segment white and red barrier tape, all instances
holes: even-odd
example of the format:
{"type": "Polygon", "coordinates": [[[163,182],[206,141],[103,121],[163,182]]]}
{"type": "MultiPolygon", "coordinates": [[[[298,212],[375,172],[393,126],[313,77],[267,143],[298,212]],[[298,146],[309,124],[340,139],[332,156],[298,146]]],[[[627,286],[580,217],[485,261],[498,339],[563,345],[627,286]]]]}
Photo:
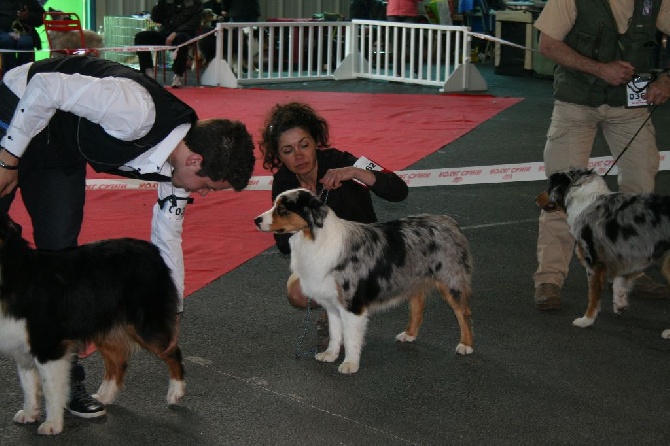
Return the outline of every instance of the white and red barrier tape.
{"type": "MultiPolygon", "coordinates": [[[[407,170],[395,172],[411,187],[450,186],[495,183],[504,183],[524,181],[535,181],[546,180],[543,162],[529,162],[527,163],[453,168],[443,168],[424,170],[407,170]]],[[[118,179],[88,179],[86,183],[87,190],[137,190],[156,189],[156,182],[120,178],[118,179]]],[[[272,176],[255,176],[250,179],[248,187],[244,190],[271,190],[272,176]]],[[[613,162],[612,157],[597,157],[590,160],[589,167],[602,175],[607,171],[613,162]]],[[[670,170],[670,151],[664,151],[660,153],[661,157],[660,170],[670,170]]],[[[616,167],[611,170],[610,175],[616,175],[617,171],[616,167]]]]}

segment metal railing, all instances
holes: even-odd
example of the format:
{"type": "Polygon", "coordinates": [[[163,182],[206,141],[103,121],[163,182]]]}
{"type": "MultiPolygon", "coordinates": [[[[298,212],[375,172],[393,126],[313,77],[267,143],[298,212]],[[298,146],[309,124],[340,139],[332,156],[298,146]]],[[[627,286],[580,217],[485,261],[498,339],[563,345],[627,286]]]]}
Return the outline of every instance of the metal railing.
{"type": "Polygon", "coordinates": [[[401,23],[381,21],[356,20],[349,22],[293,22],[217,23],[215,58],[209,63],[202,77],[203,85],[217,85],[234,88],[238,86],[272,82],[303,81],[331,79],[336,80],[361,78],[385,80],[439,87],[444,91],[486,90],[486,83],[470,62],[471,35],[468,27],[401,23]]]}

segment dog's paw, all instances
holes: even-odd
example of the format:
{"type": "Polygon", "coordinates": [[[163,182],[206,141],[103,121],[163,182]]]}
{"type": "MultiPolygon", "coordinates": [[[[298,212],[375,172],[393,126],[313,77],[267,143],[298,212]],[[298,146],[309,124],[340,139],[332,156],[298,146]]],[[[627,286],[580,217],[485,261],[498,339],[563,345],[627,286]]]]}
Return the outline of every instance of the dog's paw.
{"type": "Polygon", "coordinates": [[[670,339],[670,329],[667,329],[662,332],[661,337],[664,339],[670,339]]]}
{"type": "Polygon", "coordinates": [[[620,314],[627,309],[629,304],[627,294],[623,293],[615,293],[613,301],[613,310],[615,314],[620,314]]]}
{"type": "Polygon", "coordinates": [[[619,304],[616,302],[614,302],[613,309],[614,313],[616,314],[620,314],[624,312],[624,311],[628,309],[628,305],[627,301],[625,304],[619,304]]]}
{"type": "Polygon", "coordinates": [[[415,341],[416,337],[417,336],[413,336],[409,335],[404,331],[396,335],[395,339],[400,342],[411,342],[415,341]]]}
{"type": "Polygon", "coordinates": [[[185,382],[171,379],[167,396],[167,401],[169,405],[178,404],[180,400],[185,394],[185,382]]]}
{"type": "Polygon", "coordinates": [[[41,412],[37,411],[30,412],[22,409],[17,412],[12,420],[16,423],[23,424],[28,424],[36,422],[41,412]]]}
{"type": "Polygon", "coordinates": [[[584,316],[585,317],[578,318],[573,321],[573,325],[581,328],[585,328],[593,325],[595,320],[595,319],[584,316]]]}
{"type": "Polygon", "coordinates": [[[62,432],[63,428],[63,421],[61,420],[59,421],[47,420],[39,426],[38,430],[38,434],[43,435],[56,435],[62,432]]]}
{"type": "Polygon", "coordinates": [[[358,363],[350,362],[343,362],[338,368],[338,372],[342,374],[351,374],[356,373],[359,369],[359,365],[358,363]]]}
{"type": "Polygon", "coordinates": [[[115,400],[119,390],[118,386],[114,380],[104,380],[101,384],[97,392],[91,396],[103,404],[107,405],[111,404],[115,400]]]}
{"type": "Polygon", "coordinates": [[[456,348],[456,353],[462,355],[468,355],[473,353],[473,348],[470,346],[466,345],[462,343],[459,343],[456,348]]]}
{"type": "Polygon", "coordinates": [[[327,350],[326,351],[318,353],[314,356],[317,361],[331,363],[335,361],[339,355],[340,354],[327,350]]]}

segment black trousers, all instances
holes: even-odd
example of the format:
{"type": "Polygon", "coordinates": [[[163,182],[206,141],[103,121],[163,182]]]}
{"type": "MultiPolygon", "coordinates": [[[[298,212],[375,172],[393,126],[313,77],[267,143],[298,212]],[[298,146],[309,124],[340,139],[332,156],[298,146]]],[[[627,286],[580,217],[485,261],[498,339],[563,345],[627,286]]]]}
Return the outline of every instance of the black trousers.
{"type": "MultiPolygon", "coordinates": [[[[164,45],[168,35],[160,31],[147,30],[138,32],[135,36],[134,43],[139,46],[152,45],[164,45]]],[[[177,56],[173,63],[172,68],[173,72],[179,76],[183,76],[185,71],[188,55],[189,46],[183,46],[177,52],[177,56]]],[[[153,68],[153,62],[151,52],[147,51],[137,52],[140,67],[140,71],[144,71],[148,68],[153,68]]],[[[172,44],[176,46],[188,41],[193,38],[193,35],[182,32],[177,32],[176,36],[172,44]]]]}

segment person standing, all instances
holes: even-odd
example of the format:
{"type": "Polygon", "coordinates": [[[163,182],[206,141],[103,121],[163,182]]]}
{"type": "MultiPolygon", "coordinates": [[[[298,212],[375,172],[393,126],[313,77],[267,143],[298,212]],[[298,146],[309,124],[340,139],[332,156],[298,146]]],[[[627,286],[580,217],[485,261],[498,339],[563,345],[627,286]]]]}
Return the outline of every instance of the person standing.
{"type": "Polygon", "coordinates": [[[2,52],[2,71],[6,72],[17,66],[27,63],[35,59],[33,51],[36,48],[41,49],[42,43],[35,29],[42,25],[44,10],[37,0],[5,0],[0,2],[0,49],[19,50],[19,52],[2,52]]]}
{"type": "MultiPolygon", "coordinates": [[[[202,21],[203,5],[201,0],[159,0],[151,12],[151,20],[161,26],[156,30],[147,30],[138,32],[135,36],[134,43],[137,46],[158,45],[177,46],[189,41],[197,35],[202,21]]],[[[188,58],[188,46],[182,46],[176,52],[172,67],[173,73],[172,88],[178,88],[182,86],[188,58]]],[[[154,67],[151,52],[147,51],[137,51],[140,69],[149,76],[154,78],[154,67]]]]}
{"type": "MultiPolygon", "coordinates": [[[[670,78],[667,71],[658,75],[655,80],[647,83],[642,106],[629,108],[627,88],[639,89],[645,86],[640,80],[652,73],[650,62],[655,46],[657,29],[665,33],[670,32],[670,0],[612,0],[606,1],[548,0],[534,26],[540,31],[539,50],[542,55],[557,63],[554,78],[554,106],[544,152],[545,175],[568,170],[572,167],[587,167],[596,133],[601,128],[613,157],[622,156],[617,162],[619,191],[627,193],[652,192],[659,163],[654,127],[649,117],[648,105],[657,106],[666,102],[670,96],[670,78]]],[[[538,268],[532,277],[535,285],[534,301],[538,310],[555,310],[561,307],[560,291],[567,274],[574,247],[565,213],[549,213],[541,211],[537,247],[538,268]]],[[[668,288],[655,283],[645,274],[636,280],[633,292],[640,295],[669,297],[668,288]]]]}
{"type": "Polygon", "coordinates": [[[394,22],[418,23],[419,17],[418,4],[423,0],[388,0],[386,8],[386,13],[387,21],[394,22]]]}
{"type": "MultiPolygon", "coordinates": [[[[151,241],[157,246],[171,270],[179,293],[183,296],[185,278],[182,245],[182,228],[187,203],[192,202],[191,194],[196,193],[203,197],[212,192],[231,188],[239,192],[247,186],[255,162],[253,141],[243,123],[224,119],[199,120],[194,110],[143,73],[118,63],[86,56],[68,56],[25,64],[6,73],[0,88],[0,212],[8,213],[18,186],[31,220],[36,248],[46,250],[60,250],[77,246],[83,218],[87,164],[97,171],[128,177],[156,181],[158,194],[151,221],[151,241]]],[[[105,407],[89,395],[84,384],[84,369],[73,356],[68,410],[79,417],[91,418],[105,415],[105,407]]],[[[177,317],[184,310],[181,302],[177,317]]]]}
{"type": "Polygon", "coordinates": [[[222,0],[222,14],[232,22],[256,22],[260,16],[260,9],[259,0],[222,0]]]}
{"type": "MultiPolygon", "coordinates": [[[[389,0],[386,9],[386,20],[390,22],[419,23],[419,16],[418,5],[422,0],[389,0]]],[[[414,64],[412,68],[414,74],[418,75],[420,71],[419,62],[419,41],[416,29],[410,29],[405,37],[400,39],[404,40],[407,53],[407,60],[411,61],[410,53],[413,52],[415,57],[414,64]],[[413,49],[411,45],[412,39],[412,34],[414,34],[415,43],[413,49]]],[[[395,70],[397,75],[403,75],[400,69],[405,63],[398,56],[399,66],[395,70]]],[[[394,44],[394,50],[399,51],[402,55],[403,49],[394,44]]]]}

